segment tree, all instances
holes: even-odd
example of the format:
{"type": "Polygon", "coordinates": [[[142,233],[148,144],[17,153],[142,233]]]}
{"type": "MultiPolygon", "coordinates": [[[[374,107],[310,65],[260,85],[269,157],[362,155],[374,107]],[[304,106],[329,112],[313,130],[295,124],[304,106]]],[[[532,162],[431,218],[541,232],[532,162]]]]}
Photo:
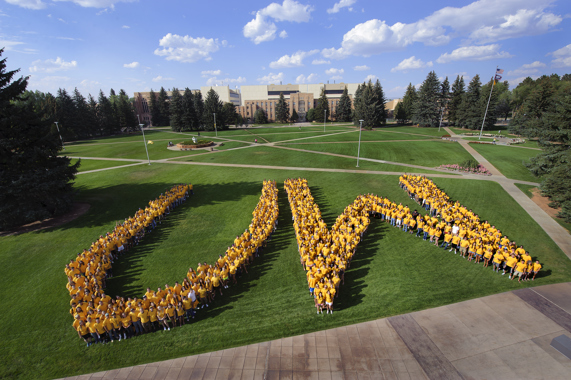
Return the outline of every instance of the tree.
{"type": "Polygon", "coordinates": [[[351,121],[352,115],[352,110],[351,99],[348,94],[348,89],[345,87],[339,101],[336,111],[335,117],[336,121],[347,122],[351,121]]]}
{"type": "Polygon", "coordinates": [[[449,81],[447,76],[444,81],[441,84],[440,94],[439,99],[439,103],[441,108],[440,113],[441,111],[441,118],[444,119],[447,109],[448,104],[450,100],[450,86],[449,81]]]}
{"type": "Polygon", "coordinates": [[[117,131],[118,125],[114,121],[113,108],[109,99],[105,95],[101,89],[100,91],[98,101],[98,117],[100,121],[100,125],[102,130],[102,134],[109,135],[113,134],[117,131]]]}
{"type": "Polygon", "coordinates": [[[458,75],[452,86],[452,92],[450,101],[448,105],[448,120],[450,124],[459,125],[459,119],[460,109],[462,101],[465,91],[465,86],[464,81],[462,76],[458,75]]]}
{"type": "Polygon", "coordinates": [[[408,120],[412,120],[413,116],[413,114],[414,106],[417,100],[417,95],[416,88],[410,83],[409,83],[402,101],[404,110],[406,116],[405,119],[408,120]]]}
{"type": "Polygon", "coordinates": [[[284,97],[283,92],[280,92],[280,96],[275,108],[276,121],[281,123],[285,123],[288,121],[289,117],[289,107],[284,97]]]}
{"type": "Polygon", "coordinates": [[[386,105],[386,101],[382,87],[379,80],[377,79],[374,86],[373,85],[373,89],[375,96],[375,103],[376,101],[375,110],[374,125],[378,126],[379,125],[385,125],[387,116],[386,105]]]}
{"type": "Polygon", "coordinates": [[[151,122],[153,126],[159,126],[162,119],[162,118],[158,104],[157,97],[156,93],[151,89],[150,94],[150,101],[149,106],[151,114],[151,122]]]}
{"type": "MultiPolygon", "coordinates": [[[[62,147],[58,135],[51,133],[51,123],[55,120],[46,120],[42,118],[43,110],[37,108],[37,103],[23,96],[28,83],[28,76],[13,80],[14,76],[19,70],[6,71],[6,59],[1,59],[0,64],[0,137],[0,186],[0,229],[4,230],[12,227],[62,214],[69,210],[73,203],[73,180],[80,164],[79,161],[72,166],[70,158],[57,156],[62,147]]],[[[4,50],[0,49],[0,58],[4,50]]]]}
{"type": "Polygon", "coordinates": [[[482,86],[480,99],[479,104],[482,116],[482,119],[478,128],[482,128],[482,120],[484,130],[491,130],[495,129],[495,123],[497,122],[496,109],[498,101],[498,92],[495,88],[492,90],[493,79],[485,85],[482,86]],[[489,106],[487,105],[489,100],[489,106]]]}
{"type": "Polygon", "coordinates": [[[431,71],[427,76],[420,88],[418,94],[418,99],[413,109],[413,122],[424,126],[435,127],[439,126],[440,112],[439,106],[440,90],[440,83],[435,72],[431,71]]]}
{"type": "Polygon", "coordinates": [[[168,103],[169,99],[166,90],[161,86],[158,97],[157,102],[157,106],[159,110],[160,114],[159,124],[156,126],[166,126],[170,124],[170,108],[168,103]]]}
{"type": "Polygon", "coordinates": [[[138,129],[138,119],[135,114],[133,106],[125,90],[121,89],[118,97],[117,106],[117,112],[120,128],[129,131],[138,129]]]}
{"type": "Polygon", "coordinates": [[[306,114],[306,120],[309,122],[313,122],[315,118],[315,110],[314,108],[310,108],[306,114]]]}
{"type": "Polygon", "coordinates": [[[265,111],[261,108],[260,108],[255,112],[254,117],[254,122],[257,124],[264,124],[268,123],[267,115],[266,115],[265,111]]]}
{"type": "Polygon", "coordinates": [[[91,133],[94,135],[101,135],[102,130],[101,129],[100,121],[98,117],[98,105],[96,101],[90,93],[88,99],[88,111],[87,109],[88,116],[87,116],[90,121],[89,123],[91,127],[91,133]]]}
{"type": "Polygon", "coordinates": [[[196,112],[194,106],[194,96],[191,90],[187,87],[184,92],[181,103],[182,103],[182,131],[190,131],[198,129],[198,124],[196,116],[196,112]]]}
{"type": "Polygon", "coordinates": [[[326,121],[331,116],[330,113],[329,104],[328,99],[325,92],[325,87],[323,87],[321,91],[321,94],[317,102],[314,113],[314,117],[315,121],[326,121]]]}
{"type": "Polygon", "coordinates": [[[470,82],[467,90],[463,97],[458,116],[459,121],[458,125],[471,129],[479,129],[484,115],[484,110],[481,109],[480,101],[481,85],[479,75],[475,75],[470,82]]]}
{"type": "Polygon", "coordinates": [[[183,128],[183,112],[182,98],[180,93],[178,89],[173,88],[171,98],[169,103],[170,125],[172,130],[176,132],[180,132],[183,128]]]}
{"type": "Polygon", "coordinates": [[[64,140],[74,140],[78,137],[75,128],[75,106],[72,99],[66,90],[60,88],[57,93],[56,102],[56,121],[58,122],[61,135],[63,136],[64,140]]]}
{"type": "Polygon", "coordinates": [[[201,92],[200,91],[195,94],[194,95],[194,100],[195,120],[193,124],[196,130],[203,129],[202,118],[203,120],[204,108],[204,102],[202,98],[201,92]]]}
{"type": "Polygon", "coordinates": [[[214,114],[216,114],[216,124],[222,126],[226,123],[222,110],[223,105],[219,98],[218,94],[211,88],[208,92],[204,104],[203,118],[202,120],[205,130],[214,130],[214,114]]]}
{"type": "Polygon", "coordinates": [[[93,121],[88,119],[89,108],[86,100],[76,87],[72,99],[74,106],[73,119],[72,124],[76,132],[77,138],[87,138],[91,136],[94,128],[89,124],[93,121]]]}
{"type": "Polygon", "coordinates": [[[290,122],[295,123],[298,121],[299,117],[295,109],[293,109],[290,119],[290,122]]]}
{"type": "Polygon", "coordinates": [[[221,112],[223,116],[223,124],[221,124],[222,128],[220,129],[228,129],[229,125],[233,124],[237,124],[238,114],[236,111],[236,107],[233,103],[227,102],[223,105],[221,112]]]}
{"type": "Polygon", "coordinates": [[[399,124],[405,124],[407,117],[405,108],[403,102],[399,102],[396,106],[394,112],[394,117],[396,120],[398,125],[399,124]]]}

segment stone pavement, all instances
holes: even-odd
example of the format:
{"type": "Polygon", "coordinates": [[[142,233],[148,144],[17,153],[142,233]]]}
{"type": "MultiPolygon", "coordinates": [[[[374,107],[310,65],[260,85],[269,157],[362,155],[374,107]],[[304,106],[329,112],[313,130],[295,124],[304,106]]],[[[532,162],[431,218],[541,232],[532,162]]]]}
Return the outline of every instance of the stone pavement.
{"type": "Polygon", "coordinates": [[[209,353],[67,378],[71,379],[291,379],[524,379],[571,379],[571,360],[550,346],[552,339],[563,334],[571,338],[571,282],[517,290],[398,316],[297,336],[209,353]]]}

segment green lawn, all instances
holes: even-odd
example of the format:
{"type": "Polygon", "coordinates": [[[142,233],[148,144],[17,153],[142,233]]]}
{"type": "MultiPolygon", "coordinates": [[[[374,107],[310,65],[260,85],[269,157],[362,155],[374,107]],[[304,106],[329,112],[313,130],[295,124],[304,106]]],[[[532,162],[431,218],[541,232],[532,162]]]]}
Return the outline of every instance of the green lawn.
{"type": "MultiPolygon", "coordinates": [[[[308,178],[311,190],[329,227],[341,211],[360,193],[374,192],[417,208],[399,187],[397,176],[201,167],[157,164],[150,166],[144,165],[78,176],[79,201],[91,203],[89,213],[66,225],[33,233],[0,238],[0,298],[10,306],[3,313],[4,328],[0,333],[0,346],[4,359],[0,365],[0,378],[52,378],[93,372],[189,355],[331,328],[452,303],[527,286],[505,278],[377,221],[373,221],[346,276],[346,283],[341,289],[334,316],[316,316],[303,271],[300,265],[287,200],[282,185],[284,179],[301,175],[308,178]],[[97,236],[112,229],[116,221],[130,215],[166,189],[179,182],[194,182],[196,195],[183,206],[173,212],[166,222],[113,267],[116,277],[107,285],[109,295],[141,295],[146,288],[182,280],[187,269],[200,261],[212,262],[248,224],[259,197],[262,179],[277,179],[280,190],[280,217],[278,230],[262,256],[236,286],[226,291],[210,308],[201,310],[193,324],[167,332],[154,333],[109,345],[86,348],[70,325],[69,297],[65,288],[64,264],[97,236]]],[[[495,182],[436,179],[436,183],[454,199],[458,199],[500,228],[540,260],[545,270],[532,285],[540,285],[571,280],[571,263],[528,215],[495,182]]]]}
{"type": "MultiPolygon", "coordinates": [[[[442,141],[414,141],[410,142],[361,143],[361,157],[431,167],[437,167],[443,164],[455,164],[460,163],[472,157],[460,144],[442,141]]],[[[329,152],[357,157],[358,144],[354,142],[345,144],[321,144],[317,143],[313,144],[293,145],[284,144],[284,146],[289,146],[314,151],[329,152]]]]}
{"type": "Polygon", "coordinates": [[[427,127],[425,128],[420,127],[404,126],[392,126],[390,127],[383,127],[375,129],[378,131],[392,131],[404,133],[426,135],[436,137],[440,137],[448,133],[442,127],[439,132],[438,128],[427,127]]]}
{"type": "MultiPolygon", "coordinates": [[[[420,140],[437,138],[429,135],[406,134],[402,133],[386,132],[381,129],[375,129],[371,131],[363,130],[361,134],[361,141],[383,141],[406,140],[420,140]]],[[[327,136],[319,137],[303,140],[299,140],[301,144],[308,143],[335,142],[359,142],[359,130],[348,133],[340,133],[327,136]]],[[[298,141],[291,141],[296,144],[298,141]]]]}
{"type": "Polygon", "coordinates": [[[529,162],[529,159],[536,156],[542,152],[540,151],[529,149],[520,149],[512,147],[487,144],[471,144],[471,146],[483,156],[504,175],[509,178],[533,182],[542,182],[542,177],[536,177],[524,166],[524,162],[529,162]]]}
{"type": "MultiPolygon", "coordinates": [[[[128,162],[110,161],[94,160],[82,159],[79,169],[79,172],[83,172],[92,170],[108,168],[118,166],[126,165],[131,164],[128,162]]],[[[72,164],[74,164],[79,160],[75,159],[72,159],[72,164]]]]}

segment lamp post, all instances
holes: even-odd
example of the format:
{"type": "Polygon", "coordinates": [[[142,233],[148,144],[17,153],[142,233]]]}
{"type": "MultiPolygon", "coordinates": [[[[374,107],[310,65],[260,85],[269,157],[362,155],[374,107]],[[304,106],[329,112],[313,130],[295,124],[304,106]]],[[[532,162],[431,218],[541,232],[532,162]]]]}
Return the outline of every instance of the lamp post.
{"type": "Polygon", "coordinates": [[[59,129],[58,123],[57,121],[55,122],[58,133],[59,136],[61,141],[63,150],[65,150],[65,148],[63,140],[59,129]]]}
{"type": "Polygon", "coordinates": [[[214,117],[214,124],[216,136],[217,138],[217,134],[216,119],[216,113],[213,113],[214,117]]]}
{"type": "Polygon", "coordinates": [[[146,141],[144,133],[144,129],[143,128],[144,124],[139,124],[140,127],[143,135],[144,143],[148,160],[148,164],[151,165],[149,155],[146,141]]]}
{"type": "Polygon", "coordinates": [[[325,108],[324,113],[324,134],[325,132],[326,117],[327,110],[325,108]]]}
{"type": "Polygon", "coordinates": [[[355,167],[359,167],[359,162],[360,150],[361,136],[362,126],[362,122],[365,120],[359,120],[360,126],[359,140],[358,149],[357,166],[355,167]]]}
{"type": "Polygon", "coordinates": [[[441,112],[439,126],[439,130],[440,132],[442,122],[444,107],[441,107],[441,112]]]}

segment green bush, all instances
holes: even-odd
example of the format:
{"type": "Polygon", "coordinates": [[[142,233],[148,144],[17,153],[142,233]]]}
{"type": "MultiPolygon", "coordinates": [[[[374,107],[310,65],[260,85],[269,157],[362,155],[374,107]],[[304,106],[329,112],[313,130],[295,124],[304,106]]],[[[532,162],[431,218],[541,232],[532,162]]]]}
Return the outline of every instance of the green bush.
{"type": "Polygon", "coordinates": [[[196,142],[196,143],[191,140],[187,140],[180,143],[182,145],[196,145],[211,144],[212,142],[212,140],[202,139],[198,139],[196,142]]]}
{"type": "Polygon", "coordinates": [[[468,159],[460,164],[460,166],[465,168],[476,169],[479,167],[479,162],[474,159],[468,159]]]}

